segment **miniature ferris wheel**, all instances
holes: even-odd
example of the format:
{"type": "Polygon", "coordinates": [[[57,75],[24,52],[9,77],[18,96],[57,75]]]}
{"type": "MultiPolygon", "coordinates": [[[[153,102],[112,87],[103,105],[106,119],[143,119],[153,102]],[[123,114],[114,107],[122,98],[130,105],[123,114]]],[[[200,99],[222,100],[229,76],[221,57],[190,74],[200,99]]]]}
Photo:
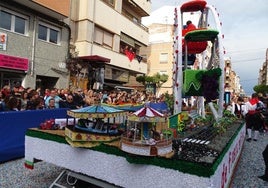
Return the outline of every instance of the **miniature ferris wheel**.
{"type": "Polygon", "coordinates": [[[222,44],[221,24],[215,8],[207,4],[206,0],[191,0],[176,8],[174,14],[175,18],[174,28],[175,26],[174,46],[173,81],[174,107],[174,114],[181,112],[181,102],[183,97],[194,96],[198,96],[199,104],[199,112],[201,116],[204,112],[204,103],[208,104],[210,107],[216,120],[222,116],[223,112],[224,74],[222,73],[224,69],[224,58],[223,60],[224,50],[222,44]],[[219,110],[215,110],[211,101],[215,100],[218,101],[219,110]]]}

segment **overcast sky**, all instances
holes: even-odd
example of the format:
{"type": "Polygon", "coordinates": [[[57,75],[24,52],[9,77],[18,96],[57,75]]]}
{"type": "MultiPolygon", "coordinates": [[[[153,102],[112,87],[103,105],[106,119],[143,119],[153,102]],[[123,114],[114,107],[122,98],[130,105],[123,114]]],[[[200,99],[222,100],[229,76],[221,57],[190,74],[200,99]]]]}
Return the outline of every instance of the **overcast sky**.
{"type": "MultiPolygon", "coordinates": [[[[245,90],[246,94],[251,95],[253,91],[253,87],[258,84],[258,79],[259,71],[266,57],[266,50],[268,47],[268,0],[226,0],[222,1],[218,0],[207,0],[207,3],[217,8],[217,12],[219,13],[222,24],[222,33],[224,34],[223,45],[226,52],[225,56],[231,58],[232,65],[232,69],[239,75],[243,89],[245,90]]],[[[178,6],[187,1],[177,0],[152,0],[152,12],[163,6],[178,6]]]]}

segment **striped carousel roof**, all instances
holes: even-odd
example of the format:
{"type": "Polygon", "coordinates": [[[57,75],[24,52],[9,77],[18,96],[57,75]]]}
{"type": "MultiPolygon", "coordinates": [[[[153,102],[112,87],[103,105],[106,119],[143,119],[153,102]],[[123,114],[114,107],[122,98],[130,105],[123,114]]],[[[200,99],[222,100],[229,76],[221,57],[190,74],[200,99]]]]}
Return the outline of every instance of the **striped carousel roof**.
{"type": "Polygon", "coordinates": [[[148,106],[144,106],[144,107],[137,111],[131,114],[128,119],[131,121],[144,121],[151,122],[164,121],[166,120],[166,116],[158,111],[154,109],[153,108],[148,106]]]}

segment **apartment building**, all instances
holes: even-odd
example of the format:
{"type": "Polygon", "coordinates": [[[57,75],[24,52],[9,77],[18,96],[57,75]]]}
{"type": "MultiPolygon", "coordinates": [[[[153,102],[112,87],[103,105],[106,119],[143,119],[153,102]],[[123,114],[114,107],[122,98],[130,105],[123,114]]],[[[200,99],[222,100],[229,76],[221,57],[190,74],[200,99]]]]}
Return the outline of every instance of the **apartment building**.
{"type": "Polygon", "coordinates": [[[71,47],[72,60],[68,64],[75,68],[71,71],[70,83],[71,81],[71,87],[89,88],[92,89],[112,88],[117,85],[126,85],[134,87],[138,85],[135,80],[136,74],[147,74],[147,64],[140,55],[140,48],[148,45],[149,32],[147,28],[141,24],[142,17],[149,16],[151,9],[151,2],[147,0],[72,0],[71,3],[69,24],[72,32],[70,41],[71,47]]]}
{"type": "Polygon", "coordinates": [[[1,38],[0,45],[0,86],[10,85],[12,88],[15,83],[19,82],[25,87],[38,88],[36,87],[47,88],[57,87],[60,88],[64,88],[68,87],[69,74],[65,66],[65,62],[68,57],[70,32],[69,26],[62,21],[68,17],[68,11],[64,11],[57,7],[65,7],[65,10],[69,10],[69,0],[62,0],[54,6],[50,7],[43,3],[45,0],[38,0],[34,1],[28,0],[0,0],[0,34],[1,38]]]}
{"type": "Polygon", "coordinates": [[[1,43],[0,55],[5,55],[3,62],[7,59],[13,59],[17,58],[17,62],[8,62],[14,66],[8,66],[1,62],[1,86],[8,84],[12,86],[13,83],[20,82],[26,87],[35,87],[50,88],[54,87],[63,88],[80,88],[84,89],[89,88],[102,89],[99,86],[112,88],[117,85],[139,86],[135,79],[138,74],[147,74],[147,63],[140,55],[140,48],[144,46],[148,45],[148,29],[141,24],[141,18],[149,15],[151,8],[151,1],[147,0],[67,0],[60,1],[48,0],[16,0],[12,1],[4,0],[0,3],[1,8],[0,27],[1,36],[5,36],[7,40],[1,43]],[[18,24],[23,24],[23,31],[17,31],[18,24]],[[1,20],[10,20],[9,23],[4,22],[1,20]]]}
{"type": "Polygon", "coordinates": [[[158,88],[157,93],[159,94],[168,92],[170,94],[174,93],[173,92],[172,80],[173,72],[173,50],[174,38],[173,40],[174,32],[174,26],[170,24],[152,23],[154,24],[152,24],[148,26],[149,30],[149,46],[141,49],[142,53],[141,56],[146,58],[147,59],[148,67],[147,71],[149,76],[152,76],[157,73],[164,74],[168,75],[168,80],[167,82],[163,84],[161,88],[158,88]]]}
{"type": "Polygon", "coordinates": [[[225,61],[225,68],[223,73],[224,73],[225,91],[226,92],[230,92],[232,94],[239,95],[243,95],[244,93],[244,91],[242,87],[240,82],[240,78],[232,68],[231,58],[226,58],[225,61]]]}
{"type": "Polygon", "coordinates": [[[258,84],[261,85],[268,85],[268,70],[267,72],[268,68],[268,48],[266,51],[266,58],[262,66],[259,71],[258,84]]]}

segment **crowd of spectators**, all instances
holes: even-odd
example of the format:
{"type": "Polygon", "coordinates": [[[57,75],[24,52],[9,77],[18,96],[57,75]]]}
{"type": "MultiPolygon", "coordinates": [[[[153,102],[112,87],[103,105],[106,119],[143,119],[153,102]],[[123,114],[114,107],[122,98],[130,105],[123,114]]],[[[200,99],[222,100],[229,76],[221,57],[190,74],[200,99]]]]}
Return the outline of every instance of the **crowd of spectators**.
{"type": "Polygon", "coordinates": [[[31,88],[26,88],[22,87],[18,82],[12,89],[10,86],[5,86],[1,88],[0,97],[0,111],[12,111],[35,110],[46,109],[63,108],[76,109],[96,104],[96,102],[100,102],[109,104],[114,105],[119,105],[128,103],[133,104],[141,104],[147,102],[161,102],[165,101],[164,94],[157,98],[153,93],[149,93],[141,91],[134,91],[130,93],[125,91],[116,90],[108,91],[100,91],[88,90],[76,89],[72,91],[68,89],[56,89],[58,88],[48,89],[48,88],[43,91],[39,88],[35,89],[31,88]]]}

